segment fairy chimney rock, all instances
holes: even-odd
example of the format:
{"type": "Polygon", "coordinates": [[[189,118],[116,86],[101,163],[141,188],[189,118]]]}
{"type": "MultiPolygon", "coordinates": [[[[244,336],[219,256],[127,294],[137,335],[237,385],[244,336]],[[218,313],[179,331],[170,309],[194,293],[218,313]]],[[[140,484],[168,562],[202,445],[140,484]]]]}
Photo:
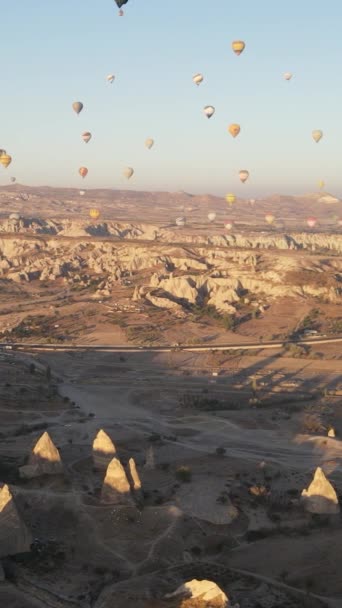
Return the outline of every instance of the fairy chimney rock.
{"type": "Polygon", "coordinates": [[[339,513],[340,509],[336,492],[320,467],[318,467],[315,472],[313,481],[309,486],[307,490],[305,488],[302,493],[302,499],[305,509],[311,513],[322,514],[335,514],[339,513]]]}
{"type": "Polygon", "coordinates": [[[141,490],[141,481],[136,467],[136,463],[132,457],[129,461],[128,465],[129,475],[130,481],[131,479],[132,489],[136,492],[140,492],[141,490]]]}
{"type": "Polygon", "coordinates": [[[19,470],[21,477],[28,478],[36,477],[42,475],[51,475],[63,473],[63,467],[60,455],[58,450],[51,439],[48,433],[44,432],[35,445],[30,455],[28,465],[23,466],[19,470]]]}
{"type": "Polygon", "coordinates": [[[194,579],[183,584],[174,592],[165,596],[165,598],[169,598],[178,597],[186,599],[197,599],[202,601],[204,606],[208,607],[215,605],[215,608],[229,608],[229,599],[216,583],[208,580],[200,580],[194,579]]]}
{"type": "Polygon", "coordinates": [[[4,485],[0,490],[0,558],[21,553],[25,553],[30,551],[30,546],[32,542],[32,537],[21,518],[18,512],[8,485],[4,485]]]}
{"type": "Polygon", "coordinates": [[[153,446],[151,446],[147,449],[146,454],[146,458],[144,468],[147,470],[154,470],[155,468],[155,459],[153,446]]]}
{"type": "Polygon", "coordinates": [[[124,468],[121,463],[120,460],[114,457],[108,465],[105,478],[103,483],[101,495],[101,502],[116,504],[132,504],[133,502],[130,490],[130,486],[124,468]]]}
{"type": "Polygon", "coordinates": [[[97,434],[93,442],[93,458],[94,464],[97,469],[102,469],[106,470],[110,462],[116,454],[116,450],[115,446],[113,442],[106,432],[101,429],[97,434]]]}

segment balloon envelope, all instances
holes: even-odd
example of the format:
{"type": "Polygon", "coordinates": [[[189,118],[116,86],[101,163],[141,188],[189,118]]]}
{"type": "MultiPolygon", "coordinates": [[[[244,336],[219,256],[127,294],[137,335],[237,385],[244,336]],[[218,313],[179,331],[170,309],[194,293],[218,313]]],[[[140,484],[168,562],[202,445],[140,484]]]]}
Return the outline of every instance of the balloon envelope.
{"type": "Polygon", "coordinates": [[[128,179],[129,179],[133,176],[134,172],[134,169],[130,167],[126,167],[123,172],[123,175],[128,179]]]}
{"type": "Polygon", "coordinates": [[[204,79],[202,74],[198,73],[193,76],[193,81],[198,87],[204,79]]]}
{"type": "Polygon", "coordinates": [[[272,214],[270,213],[265,215],[265,220],[268,224],[272,224],[274,222],[275,218],[276,217],[272,214]]]}
{"type": "Polygon", "coordinates": [[[229,125],[228,130],[231,135],[235,138],[240,132],[241,129],[239,124],[235,123],[233,123],[229,125]]]}
{"type": "Polygon", "coordinates": [[[16,180],[16,177],[11,177],[10,180],[13,184],[16,180]]]}
{"type": "Polygon", "coordinates": [[[114,81],[115,77],[113,74],[111,74],[107,76],[107,80],[110,84],[111,83],[114,81]]]}
{"type": "Polygon", "coordinates": [[[0,157],[0,163],[6,168],[10,165],[12,161],[12,157],[10,155],[6,154],[2,154],[0,157]]]}
{"type": "Polygon", "coordinates": [[[90,132],[85,132],[82,134],[82,138],[85,143],[88,143],[90,140],[92,136],[90,132]]]}
{"type": "Polygon", "coordinates": [[[239,175],[240,181],[243,183],[245,183],[249,177],[249,172],[246,170],[240,170],[239,175]]]}
{"type": "Polygon", "coordinates": [[[175,221],[176,225],[182,227],[180,226],[185,226],[186,221],[185,217],[177,217],[175,221]]]}
{"type": "Polygon", "coordinates": [[[79,194],[81,195],[79,196],[84,196],[85,195],[85,191],[84,190],[80,190],[79,194]]]}
{"type": "Polygon", "coordinates": [[[225,229],[230,230],[232,229],[234,225],[234,221],[232,220],[226,220],[225,223],[225,229]]]}
{"type": "Polygon", "coordinates": [[[118,8],[120,8],[128,2],[128,0],[115,0],[116,4],[117,4],[118,8]]]}
{"type": "Polygon", "coordinates": [[[312,136],[315,142],[318,143],[321,139],[323,136],[323,132],[320,130],[315,130],[312,132],[312,136]]]}
{"type": "Polygon", "coordinates": [[[145,142],[145,146],[149,149],[151,149],[152,148],[154,144],[154,140],[151,138],[147,138],[145,142]]]}
{"type": "Polygon", "coordinates": [[[230,205],[231,205],[235,202],[236,198],[236,196],[234,194],[230,193],[228,193],[225,198],[226,198],[226,202],[230,205]]]}
{"type": "Polygon", "coordinates": [[[88,169],[86,167],[81,167],[79,170],[79,174],[83,177],[81,178],[85,178],[88,173],[88,169]]]}
{"type": "Polygon", "coordinates": [[[311,217],[310,216],[307,220],[307,225],[311,228],[312,228],[316,225],[317,221],[317,218],[311,217]]]}
{"type": "Polygon", "coordinates": [[[291,74],[293,73],[287,72],[285,73],[284,74],[284,79],[288,81],[291,80],[291,79],[293,75],[291,74]]]}
{"type": "Polygon", "coordinates": [[[215,112],[215,108],[212,106],[205,106],[204,108],[204,112],[207,117],[210,118],[212,117],[215,112]]]}
{"type": "Polygon", "coordinates": [[[323,189],[325,185],[325,182],[323,180],[319,180],[318,185],[320,189],[323,189]]]}
{"type": "Polygon", "coordinates": [[[74,102],[72,105],[73,110],[78,114],[82,111],[83,107],[84,107],[82,102],[76,101],[78,102],[74,102]]]}
{"type": "Polygon", "coordinates": [[[245,48],[245,44],[244,41],[238,40],[232,42],[232,48],[235,54],[239,55],[243,52],[245,48]]]}
{"type": "Polygon", "coordinates": [[[208,218],[210,222],[211,222],[215,221],[216,217],[216,213],[215,212],[211,212],[209,213],[208,214],[208,218]]]}
{"type": "Polygon", "coordinates": [[[97,219],[100,217],[100,212],[99,210],[94,208],[95,209],[90,209],[89,214],[89,215],[91,218],[96,220],[97,219]]]}

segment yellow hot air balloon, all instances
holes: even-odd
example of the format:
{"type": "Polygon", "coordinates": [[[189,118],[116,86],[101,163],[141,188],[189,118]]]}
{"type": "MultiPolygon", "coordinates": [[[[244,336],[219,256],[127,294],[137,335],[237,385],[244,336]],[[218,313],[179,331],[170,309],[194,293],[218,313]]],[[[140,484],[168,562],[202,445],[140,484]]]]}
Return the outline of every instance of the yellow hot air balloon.
{"type": "Polygon", "coordinates": [[[239,135],[241,129],[239,124],[233,123],[229,125],[228,130],[229,132],[234,138],[238,136],[236,135],[239,135]]]}
{"type": "Polygon", "coordinates": [[[249,177],[249,172],[246,170],[240,170],[239,175],[240,181],[243,183],[245,183],[249,177]]]}
{"type": "Polygon", "coordinates": [[[2,149],[0,149],[0,157],[6,154],[6,150],[2,149]]]}
{"type": "Polygon", "coordinates": [[[97,220],[100,216],[100,211],[98,209],[94,208],[93,208],[89,210],[89,215],[92,219],[97,220]]]}
{"type": "Polygon", "coordinates": [[[244,50],[245,49],[245,45],[244,41],[238,40],[232,42],[232,48],[234,52],[236,55],[240,55],[244,50]]]}
{"type": "Polygon", "coordinates": [[[154,144],[154,140],[151,138],[147,138],[145,142],[145,146],[149,149],[151,149],[152,148],[154,144]]]}
{"type": "Polygon", "coordinates": [[[313,131],[312,132],[312,136],[315,142],[318,143],[321,139],[323,136],[323,131],[319,130],[315,130],[313,131]]]}
{"type": "Polygon", "coordinates": [[[323,180],[319,180],[318,185],[320,189],[323,189],[325,185],[325,182],[323,180]]]}
{"type": "Polygon", "coordinates": [[[198,86],[203,82],[203,78],[204,79],[202,74],[198,73],[193,76],[193,82],[198,86]]]}
{"type": "Polygon", "coordinates": [[[235,203],[236,197],[234,194],[230,193],[228,193],[225,198],[226,198],[226,200],[229,205],[233,205],[234,201],[235,203]]]}
{"type": "Polygon", "coordinates": [[[11,156],[7,154],[4,154],[0,156],[0,163],[6,168],[10,165],[12,161],[12,157],[11,156]]]}

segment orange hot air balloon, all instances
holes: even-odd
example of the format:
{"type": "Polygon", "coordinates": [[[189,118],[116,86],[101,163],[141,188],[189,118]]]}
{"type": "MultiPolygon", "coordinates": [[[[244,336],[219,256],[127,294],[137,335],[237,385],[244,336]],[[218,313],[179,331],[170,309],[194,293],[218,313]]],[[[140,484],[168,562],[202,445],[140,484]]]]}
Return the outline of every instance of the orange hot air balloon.
{"type": "Polygon", "coordinates": [[[307,224],[309,227],[310,228],[314,228],[317,222],[317,218],[313,217],[309,217],[307,220],[307,224]]]}
{"type": "Polygon", "coordinates": [[[100,216],[100,211],[98,209],[94,208],[91,208],[89,212],[89,217],[90,215],[91,219],[97,220],[100,216]]]}
{"type": "Polygon", "coordinates": [[[0,157],[0,163],[6,168],[10,165],[12,161],[12,157],[10,155],[6,154],[2,154],[0,157]]]}
{"type": "Polygon", "coordinates": [[[236,135],[239,135],[241,129],[239,124],[233,123],[229,125],[228,130],[229,132],[234,138],[238,136],[236,135]]]}
{"type": "Polygon", "coordinates": [[[232,42],[232,48],[234,52],[236,55],[240,55],[244,50],[245,49],[245,45],[244,41],[238,40],[232,42]]]}
{"type": "Polygon", "coordinates": [[[82,178],[85,178],[88,173],[88,169],[85,167],[81,167],[79,170],[79,174],[80,174],[82,178]]]}

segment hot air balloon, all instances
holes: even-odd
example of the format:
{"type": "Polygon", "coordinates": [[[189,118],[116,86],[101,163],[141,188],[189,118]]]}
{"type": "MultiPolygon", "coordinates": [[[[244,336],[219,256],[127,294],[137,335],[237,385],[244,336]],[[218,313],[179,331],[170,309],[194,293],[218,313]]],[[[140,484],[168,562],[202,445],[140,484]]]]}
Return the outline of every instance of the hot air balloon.
{"type": "Polygon", "coordinates": [[[252,198],[250,200],[249,198],[249,203],[251,206],[255,206],[254,205],[256,201],[256,199],[252,198]]]}
{"type": "Polygon", "coordinates": [[[245,44],[244,42],[240,40],[237,40],[232,42],[232,48],[234,52],[236,55],[240,55],[244,50],[245,48],[245,44]]]}
{"type": "Polygon", "coordinates": [[[16,177],[11,177],[10,180],[13,184],[14,183],[16,182],[16,177]]]}
{"type": "Polygon", "coordinates": [[[107,82],[112,83],[113,83],[113,82],[115,78],[116,77],[112,74],[111,74],[107,76],[107,82]]]}
{"type": "Polygon", "coordinates": [[[85,143],[88,143],[92,137],[91,133],[89,132],[85,132],[82,134],[82,138],[85,143]]]}
{"type": "Polygon", "coordinates": [[[6,154],[2,154],[0,157],[0,163],[4,166],[2,167],[6,168],[10,165],[12,161],[12,157],[10,155],[6,154]]]}
{"type": "Polygon", "coordinates": [[[193,82],[198,86],[202,83],[204,79],[202,74],[198,73],[193,76],[193,82]]]}
{"type": "Polygon", "coordinates": [[[216,213],[214,212],[209,212],[208,215],[208,219],[210,222],[214,222],[216,218],[216,213]]]}
{"type": "Polygon", "coordinates": [[[127,0],[115,0],[116,3],[119,9],[129,1],[127,0]]]}
{"type": "Polygon", "coordinates": [[[0,149],[0,157],[6,154],[6,150],[2,149],[0,149]]]}
{"type": "Polygon", "coordinates": [[[88,169],[85,167],[81,167],[79,170],[79,174],[80,174],[82,178],[85,178],[88,173],[88,169]]]}
{"type": "Polygon", "coordinates": [[[307,220],[307,224],[309,227],[310,228],[314,228],[317,222],[317,218],[313,217],[309,217],[307,220]]]}
{"type": "Polygon", "coordinates": [[[84,196],[86,192],[84,190],[80,190],[79,192],[80,196],[84,196]]]}
{"type": "Polygon", "coordinates": [[[337,221],[338,226],[341,227],[342,227],[342,218],[339,218],[337,221]]]}
{"type": "Polygon", "coordinates": [[[230,193],[228,193],[225,198],[226,198],[227,203],[231,206],[235,202],[236,198],[236,196],[234,194],[230,193]]]}
{"type": "Polygon", "coordinates": [[[212,106],[205,106],[204,108],[204,112],[207,117],[207,118],[211,118],[215,112],[215,108],[212,106]]]}
{"type": "Polygon", "coordinates": [[[245,183],[249,177],[249,172],[246,170],[240,170],[239,175],[240,181],[243,183],[245,183]]]}
{"type": "Polygon", "coordinates": [[[232,230],[232,229],[234,225],[234,221],[232,220],[226,220],[225,223],[225,229],[229,231],[232,230]]]}
{"type": "Polygon", "coordinates": [[[265,220],[269,225],[273,224],[274,220],[275,220],[275,216],[271,213],[267,213],[265,216],[265,220]]]}
{"type": "Polygon", "coordinates": [[[291,80],[291,79],[293,75],[293,74],[289,72],[285,72],[287,73],[284,73],[284,79],[288,81],[291,80]]]}
{"type": "Polygon", "coordinates": [[[94,208],[89,210],[89,215],[92,219],[97,220],[100,216],[100,211],[98,209],[94,208]]]}
{"type": "Polygon", "coordinates": [[[235,123],[233,123],[229,125],[228,130],[231,135],[235,138],[239,134],[241,129],[240,130],[240,125],[235,123]]]}
{"type": "Polygon", "coordinates": [[[72,105],[73,110],[75,111],[77,115],[82,111],[83,107],[84,107],[82,102],[76,101],[78,102],[74,102],[72,105]]]}
{"type": "Polygon", "coordinates": [[[320,189],[323,189],[325,185],[325,182],[323,180],[319,180],[318,185],[320,189]]]}
{"type": "Polygon", "coordinates": [[[126,167],[123,171],[123,175],[128,179],[129,179],[133,176],[134,172],[134,169],[130,167],[126,167]]]}
{"type": "Polygon", "coordinates": [[[315,130],[313,131],[312,132],[312,136],[315,142],[318,143],[321,139],[323,136],[323,132],[320,130],[315,130]]]}
{"type": "Polygon", "coordinates": [[[151,138],[147,138],[145,142],[145,146],[149,149],[151,149],[152,148],[154,144],[154,140],[151,138]]]}
{"type": "Polygon", "coordinates": [[[186,218],[184,217],[180,217],[176,218],[175,222],[178,227],[184,227],[186,223],[186,218]]]}

